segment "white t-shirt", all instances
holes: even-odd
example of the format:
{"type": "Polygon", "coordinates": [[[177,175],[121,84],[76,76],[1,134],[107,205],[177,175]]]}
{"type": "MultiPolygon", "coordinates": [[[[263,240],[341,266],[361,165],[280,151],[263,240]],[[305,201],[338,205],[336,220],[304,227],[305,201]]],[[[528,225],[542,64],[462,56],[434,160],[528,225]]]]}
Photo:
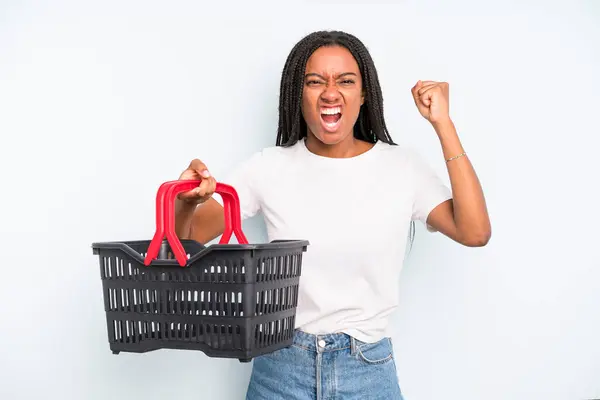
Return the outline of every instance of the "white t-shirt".
{"type": "Polygon", "coordinates": [[[344,332],[364,342],[374,342],[388,335],[388,318],[398,305],[399,274],[403,263],[411,219],[425,222],[430,211],[441,203],[451,198],[451,192],[427,164],[413,151],[379,142],[370,150],[353,158],[327,158],[310,152],[302,140],[292,147],[270,147],[256,153],[240,166],[223,182],[232,185],[239,194],[242,219],[252,217],[260,211],[265,219],[269,241],[279,239],[308,240],[310,244],[303,256],[296,321],[296,328],[314,334],[344,332]]]}

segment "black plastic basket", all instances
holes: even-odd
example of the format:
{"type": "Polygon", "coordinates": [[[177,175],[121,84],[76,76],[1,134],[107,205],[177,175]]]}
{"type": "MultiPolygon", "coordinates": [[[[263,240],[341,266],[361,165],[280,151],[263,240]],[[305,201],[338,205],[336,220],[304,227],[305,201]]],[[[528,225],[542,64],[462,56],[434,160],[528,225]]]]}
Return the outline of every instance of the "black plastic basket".
{"type": "Polygon", "coordinates": [[[293,337],[302,257],[309,243],[305,240],[275,241],[265,244],[249,244],[242,231],[238,195],[231,186],[218,183],[216,192],[223,197],[225,217],[225,230],[219,243],[206,247],[193,240],[178,240],[174,230],[174,201],[178,193],[197,187],[200,181],[172,181],[162,184],[158,191],[156,202],[156,232],[152,241],[106,242],[92,244],[94,254],[99,256],[109,343],[113,353],[126,352],[140,353],[161,349],[177,349],[200,350],[210,357],[233,358],[246,362],[257,356],[291,345],[293,337]],[[240,244],[227,244],[233,232],[240,244]]]}

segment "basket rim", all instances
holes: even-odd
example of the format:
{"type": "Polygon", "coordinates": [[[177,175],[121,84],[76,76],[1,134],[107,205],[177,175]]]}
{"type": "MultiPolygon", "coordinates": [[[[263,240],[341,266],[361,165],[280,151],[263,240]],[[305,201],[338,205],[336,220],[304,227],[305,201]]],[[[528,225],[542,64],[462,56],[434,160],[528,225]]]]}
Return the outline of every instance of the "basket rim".
{"type": "MultiPolygon", "coordinates": [[[[208,246],[201,245],[201,243],[191,239],[184,239],[181,243],[188,242],[196,243],[204,248],[189,258],[186,265],[195,262],[201,258],[215,251],[221,251],[225,250],[230,251],[265,250],[278,250],[302,247],[302,252],[306,251],[306,247],[310,245],[309,240],[274,240],[268,243],[248,244],[212,244],[208,246]]],[[[127,244],[151,242],[148,240],[133,240],[131,241],[119,241],[95,242],[91,245],[96,255],[98,249],[119,250],[124,252],[141,263],[144,263],[144,257],[127,244]]],[[[154,260],[153,263],[160,264],[158,263],[169,262],[166,260],[154,260]]]]}

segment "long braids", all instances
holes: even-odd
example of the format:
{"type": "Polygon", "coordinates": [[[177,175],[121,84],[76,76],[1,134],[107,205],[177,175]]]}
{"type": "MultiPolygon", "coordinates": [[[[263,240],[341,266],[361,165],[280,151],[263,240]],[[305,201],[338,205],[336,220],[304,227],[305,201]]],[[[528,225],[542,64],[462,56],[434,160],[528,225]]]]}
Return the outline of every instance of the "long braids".
{"type": "Polygon", "coordinates": [[[301,109],[305,70],[307,62],[314,51],[323,46],[342,46],[348,49],[356,60],[362,77],[365,94],[365,101],[360,110],[358,118],[354,127],[354,136],[358,139],[372,143],[379,140],[391,144],[395,144],[390,136],[385,123],[383,108],[383,97],[375,65],[366,47],[359,39],[352,35],[341,31],[318,31],[310,34],[302,39],[294,46],[287,59],[283,69],[280,88],[279,111],[279,120],[276,145],[285,147],[293,145],[301,139],[307,136],[307,126],[302,115],[301,109]]]}

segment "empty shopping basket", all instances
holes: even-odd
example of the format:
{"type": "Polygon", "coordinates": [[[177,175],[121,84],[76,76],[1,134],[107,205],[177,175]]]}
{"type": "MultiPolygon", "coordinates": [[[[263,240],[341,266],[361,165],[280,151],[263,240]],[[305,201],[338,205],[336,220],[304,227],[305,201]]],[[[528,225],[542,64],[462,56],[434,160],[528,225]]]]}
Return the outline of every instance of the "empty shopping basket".
{"type": "Polygon", "coordinates": [[[310,243],[306,240],[283,240],[262,244],[249,244],[241,229],[239,198],[234,188],[222,183],[217,183],[216,192],[222,196],[225,221],[225,228],[219,244],[205,246],[193,240],[179,240],[175,232],[174,204],[177,194],[198,187],[200,180],[188,181],[170,181],[161,185],[156,195],[156,231],[152,241],[101,242],[92,244],[94,254],[98,255],[101,275],[109,345],[113,353],[126,352],[141,353],[161,349],[200,350],[209,357],[234,358],[246,362],[257,356],[291,345],[293,337],[303,254],[310,243]],[[228,244],[232,234],[236,236],[239,244],[228,244]]]}

